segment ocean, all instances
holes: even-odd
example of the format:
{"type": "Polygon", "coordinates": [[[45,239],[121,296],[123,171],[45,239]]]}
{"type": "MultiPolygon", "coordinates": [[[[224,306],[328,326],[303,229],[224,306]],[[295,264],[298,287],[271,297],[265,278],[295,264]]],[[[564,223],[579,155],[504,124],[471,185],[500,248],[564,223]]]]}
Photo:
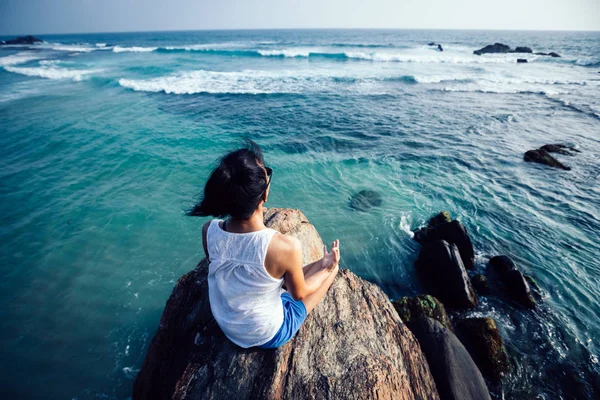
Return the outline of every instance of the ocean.
{"type": "Polygon", "coordinates": [[[512,371],[493,393],[495,398],[520,399],[599,398],[600,304],[600,32],[548,32],[393,30],[268,30],[122,33],[40,36],[46,43],[28,46],[0,46],[0,305],[0,370],[2,398],[125,399],[131,396],[133,383],[175,282],[202,258],[201,227],[205,220],[183,215],[199,196],[216,159],[249,137],[262,146],[267,163],[274,171],[268,207],[290,207],[302,210],[327,242],[340,238],[342,266],[380,285],[391,298],[424,292],[413,265],[420,249],[409,233],[443,209],[464,223],[474,243],[478,271],[485,272],[488,258],[502,253],[511,256],[523,272],[533,275],[544,296],[537,310],[526,310],[492,297],[482,297],[478,308],[465,314],[495,317],[511,358],[512,371]],[[573,169],[567,172],[523,161],[524,152],[549,143],[564,143],[582,150],[576,157],[556,156],[573,169]],[[561,54],[560,58],[528,54],[472,54],[475,49],[497,42],[561,54]],[[349,198],[363,189],[379,192],[383,204],[361,212],[349,208],[349,198]],[[428,42],[441,43],[442,53],[428,42]]]}

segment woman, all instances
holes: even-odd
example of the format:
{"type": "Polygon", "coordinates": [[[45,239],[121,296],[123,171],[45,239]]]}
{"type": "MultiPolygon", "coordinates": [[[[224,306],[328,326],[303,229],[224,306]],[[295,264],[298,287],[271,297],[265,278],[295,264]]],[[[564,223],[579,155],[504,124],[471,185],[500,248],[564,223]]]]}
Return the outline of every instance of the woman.
{"type": "Polygon", "coordinates": [[[215,319],[227,337],[242,348],[257,346],[264,348],[276,348],[284,344],[294,336],[307,316],[321,300],[331,285],[339,269],[338,263],[340,258],[339,241],[333,241],[330,253],[325,245],[323,259],[303,267],[301,244],[298,239],[265,227],[263,220],[263,205],[268,199],[273,171],[265,166],[260,148],[253,142],[249,141],[246,147],[227,154],[211,174],[205,186],[203,199],[187,214],[193,216],[213,216],[219,218],[230,217],[226,220],[216,219],[206,223],[202,230],[204,251],[209,262],[208,286],[210,306],[215,319]],[[287,291],[283,290],[284,282],[287,291]]]}

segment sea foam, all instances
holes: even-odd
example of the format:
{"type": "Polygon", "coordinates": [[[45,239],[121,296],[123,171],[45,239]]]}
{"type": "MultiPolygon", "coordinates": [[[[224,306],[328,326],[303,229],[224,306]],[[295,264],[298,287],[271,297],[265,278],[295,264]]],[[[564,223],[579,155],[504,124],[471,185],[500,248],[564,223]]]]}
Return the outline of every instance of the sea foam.
{"type": "Polygon", "coordinates": [[[80,81],[91,74],[100,70],[79,70],[50,67],[27,68],[25,67],[15,67],[5,66],[4,69],[11,72],[28,76],[59,80],[62,79],[68,79],[76,81],[80,81]]]}

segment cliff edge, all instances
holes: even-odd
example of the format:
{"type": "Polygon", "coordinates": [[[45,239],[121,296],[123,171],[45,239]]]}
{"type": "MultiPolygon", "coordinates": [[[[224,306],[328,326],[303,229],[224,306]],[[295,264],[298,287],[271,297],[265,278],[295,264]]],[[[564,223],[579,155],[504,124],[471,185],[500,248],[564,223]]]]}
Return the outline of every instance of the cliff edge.
{"type": "MultiPolygon", "coordinates": [[[[179,279],[167,303],[156,335],[152,341],[140,372],[134,383],[133,399],[186,399],[233,398],[237,399],[280,398],[423,399],[439,399],[438,393],[427,362],[415,337],[403,323],[388,298],[378,286],[363,280],[347,270],[341,270],[325,298],[310,314],[294,339],[277,350],[241,349],[226,338],[212,317],[208,299],[207,274],[208,264],[204,258],[196,268],[179,279]]],[[[265,214],[265,224],[283,233],[298,237],[303,243],[305,264],[322,258],[322,240],[314,227],[300,211],[291,209],[269,209],[265,214]]]]}

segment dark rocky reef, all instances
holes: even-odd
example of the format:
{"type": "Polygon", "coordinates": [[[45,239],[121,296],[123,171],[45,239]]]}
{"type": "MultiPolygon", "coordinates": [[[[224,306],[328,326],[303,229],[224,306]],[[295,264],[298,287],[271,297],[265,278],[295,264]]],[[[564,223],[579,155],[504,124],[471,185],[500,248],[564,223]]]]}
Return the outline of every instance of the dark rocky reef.
{"type": "Polygon", "coordinates": [[[527,151],[524,156],[524,161],[529,162],[534,162],[565,170],[571,170],[571,168],[562,163],[552,156],[550,153],[555,153],[572,156],[581,151],[573,147],[561,144],[548,144],[536,149],[527,151]]]}
{"type": "Polygon", "coordinates": [[[518,47],[516,47],[513,51],[512,49],[511,53],[533,53],[532,49],[528,47],[524,46],[520,46],[518,47]]]}
{"type": "Polygon", "coordinates": [[[378,192],[370,190],[362,190],[351,197],[349,201],[349,208],[360,211],[366,211],[371,208],[382,204],[382,200],[381,196],[378,192]]]}
{"type": "Polygon", "coordinates": [[[499,53],[521,53],[534,54],[538,55],[555,57],[559,57],[561,56],[554,52],[546,53],[533,53],[532,49],[528,47],[524,46],[519,46],[514,49],[511,49],[510,46],[500,43],[494,43],[496,44],[486,46],[478,50],[475,50],[473,53],[477,55],[499,53]]]}
{"type": "MultiPolygon", "coordinates": [[[[230,398],[241,399],[280,398],[431,399],[439,398],[430,369],[418,341],[403,323],[386,295],[375,285],[359,278],[347,270],[340,271],[326,297],[310,314],[294,339],[277,350],[240,349],[225,337],[212,317],[207,292],[207,262],[203,259],[196,268],[182,277],[176,285],[163,313],[157,333],[152,341],[140,372],[134,384],[133,399],[193,399],[230,398]]],[[[322,241],[314,227],[300,211],[287,209],[269,209],[265,215],[265,223],[270,227],[297,237],[302,241],[304,250],[303,263],[315,261],[322,256],[322,241]]],[[[446,368],[459,387],[471,390],[474,371],[461,371],[452,364],[446,368]]],[[[477,391],[472,397],[457,396],[453,398],[477,399],[482,392],[477,391]]]]}
{"type": "Polygon", "coordinates": [[[441,323],[446,328],[453,331],[451,322],[443,304],[436,298],[430,295],[419,295],[414,297],[403,297],[393,302],[394,307],[403,321],[403,322],[407,324],[417,319],[426,317],[431,318],[441,323]]]}
{"type": "Polygon", "coordinates": [[[0,45],[31,45],[36,43],[40,43],[44,42],[40,39],[30,35],[19,37],[12,39],[5,41],[0,41],[0,45]]]}
{"type": "Polygon", "coordinates": [[[541,52],[537,52],[533,54],[538,55],[547,56],[556,57],[561,57],[560,55],[554,52],[546,53],[541,52]]]}
{"type": "Polygon", "coordinates": [[[467,349],[484,375],[495,382],[499,382],[502,377],[510,368],[508,357],[504,344],[494,320],[490,318],[468,318],[457,321],[457,329],[461,338],[467,349]]]}
{"type": "Polygon", "coordinates": [[[410,322],[408,326],[417,338],[430,366],[431,372],[435,380],[440,399],[459,400],[486,400],[491,398],[482,375],[469,353],[455,335],[436,320],[429,318],[421,318],[410,322]]]}
{"type": "Polygon", "coordinates": [[[503,255],[493,257],[489,260],[488,264],[498,275],[506,293],[513,301],[527,308],[533,308],[536,306],[536,302],[532,295],[528,282],[524,275],[518,270],[513,260],[510,257],[503,255]]]}
{"type": "Polygon", "coordinates": [[[528,60],[526,59],[517,59],[517,63],[528,63],[528,60]]]}
{"type": "Polygon", "coordinates": [[[446,306],[454,308],[472,308],[477,304],[477,300],[458,249],[455,244],[451,244],[444,240],[439,240],[426,243],[422,248],[416,263],[417,272],[435,296],[439,298],[446,306]]]}

